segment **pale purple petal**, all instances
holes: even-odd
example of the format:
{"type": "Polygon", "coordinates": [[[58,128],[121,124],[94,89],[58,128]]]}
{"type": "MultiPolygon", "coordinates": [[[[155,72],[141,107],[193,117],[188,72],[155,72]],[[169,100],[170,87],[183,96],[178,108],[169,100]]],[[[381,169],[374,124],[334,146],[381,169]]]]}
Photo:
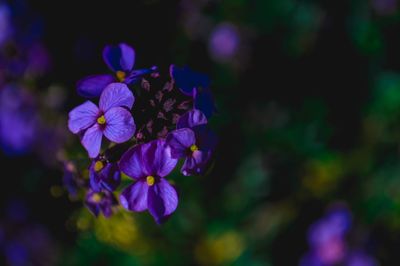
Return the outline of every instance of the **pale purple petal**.
{"type": "Polygon", "coordinates": [[[121,107],[113,107],[107,111],[104,115],[106,121],[106,125],[104,131],[104,135],[111,141],[118,143],[122,143],[130,139],[134,135],[136,128],[132,115],[125,109],[121,107]]]}
{"type": "Polygon", "coordinates": [[[86,101],[86,102],[76,107],[71,111],[70,110],[69,117],[68,126],[70,131],[75,134],[80,132],[82,130],[86,129],[92,125],[96,122],[96,119],[99,113],[99,110],[97,106],[93,103],[89,101],[86,101]]]}
{"type": "Polygon", "coordinates": [[[195,126],[206,124],[208,122],[206,117],[201,111],[196,109],[192,109],[184,114],[180,117],[177,123],[177,128],[191,128],[195,126]]]}
{"type": "Polygon", "coordinates": [[[149,188],[148,197],[148,207],[149,211],[156,221],[157,223],[161,223],[165,221],[165,219],[175,211],[178,205],[178,196],[176,191],[174,187],[168,183],[168,181],[161,177],[160,181],[155,184],[149,188]]]}
{"type": "Polygon", "coordinates": [[[88,98],[99,97],[106,86],[113,82],[115,82],[115,77],[111,75],[107,74],[102,74],[104,75],[95,75],[89,76],[78,81],[77,86],[77,90],[78,94],[84,97],[88,98]]]}
{"type": "Polygon", "coordinates": [[[88,152],[90,158],[95,158],[99,154],[101,146],[102,135],[103,135],[102,131],[97,123],[96,123],[85,132],[83,137],[81,141],[83,145],[88,152]]]}
{"type": "Polygon", "coordinates": [[[130,185],[124,189],[120,195],[120,202],[123,207],[128,210],[138,212],[146,210],[148,206],[148,191],[149,187],[146,182],[142,181],[138,181],[135,183],[130,185]]]}
{"type": "Polygon", "coordinates": [[[111,108],[114,107],[126,107],[130,109],[132,108],[134,102],[134,98],[133,94],[129,89],[126,84],[122,83],[111,83],[105,88],[100,97],[99,106],[102,111],[105,112],[111,108]]]}
{"type": "Polygon", "coordinates": [[[133,49],[129,46],[125,44],[122,43],[116,46],[114,45],[109,45],[104,48],[103,53],[103,58],[108,67],[113,71],[128,71],[132,70],[134,64],[135,58],[135,53],[133,49]]]}
{"type": "Polygon", "coordinates": [[[181,169],[181,173],[186,176],[197,175],[204,173],[206,169],[207,165],[208,162],[211,156],[211,152],[204,152],[199,150],[192,152],[192,155],[187,157],[181,169]]]}
{"type": "Polygon", "coordinates": [[[148,168],[151,174],[156,175],[160,177],[163,177],[169,174],[173,170],[176,165],[178,160],[171,157],[171,148],[165,144],[165,140],[155,140],[149,143],[150,146],[146,152],[143,157],[145,166],[148,168]]]}
{"type": "Polygon", "coordinates": [[[143,156],[144,152],[145,153],[149,146],[148,144],[141,144],[133,147],[123,154],[120,160],[119,164],[120,170],[130,177],[136,179],[144,178],[145,177],[152,174],[148,172],[148,171],[146,167],[144,167],[143,156]]]}
{"type": "Polygon", "coordinates": [[[167,145],[171,148],[171,154],[172,158],[178,159],[181,158],[186,157],[189,150],[191,146],[195,144],[195,135],[193,131],[191,129],[187,128],[183,128],[181,129],[175,130],[168,134],[166,141],[167,145]]]}

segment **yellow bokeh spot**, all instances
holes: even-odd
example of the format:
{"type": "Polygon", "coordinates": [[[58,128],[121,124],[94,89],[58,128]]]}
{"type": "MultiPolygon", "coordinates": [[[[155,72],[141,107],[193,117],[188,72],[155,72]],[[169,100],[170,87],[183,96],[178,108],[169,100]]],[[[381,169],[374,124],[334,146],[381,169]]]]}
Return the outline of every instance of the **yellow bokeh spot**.
{"type": "Polygon", "coordinates": [[[195,249],[195,254],[196,258],[200,265],[229,265],[237,259],[243,252],[245,248],[245,244],[244,240],[240,234],[234,231],[229,231],[221,234],[217,236],[209,237],[198,244],[195,249]]]}
{"type": "Polygon", "coordinates": [[[198,148],[194,143],[192,146],[191,144],[190,150],[193,152],[198,150],[198,148]]]}
{"type": "Polygon", "coordinates": [[[92,195],[92,199],[95,203],[99,203],[101,201],[102,197],[99,193],[96,193],[92,195]]]}
{"type": "Polygon", "coordinates": [[[94,170],[97,172],[98,172],[104,168],[104,165],[102,161],[97,161],[94,166],[94,170]]]}
{"type": "Polygon", "coordinates": [[[149,186],[150,186],[154,185],[155,181],[155,178],[152,176],[147,176],[146,181],[149,186]]]}
{"type": "Polygon", "coordinates": [[[121,82],[124,81],[125,77],[126,77],[126,73],[122,71],[117,71],[116,74],[117,79],[121,82]]]}
{"type": "Polygon", "coordinates": [[[97,119],[97,123],[101,125],[105,124],[106,122],[106,120],[103,114],[102,116],[101,116],[97,119]]]}

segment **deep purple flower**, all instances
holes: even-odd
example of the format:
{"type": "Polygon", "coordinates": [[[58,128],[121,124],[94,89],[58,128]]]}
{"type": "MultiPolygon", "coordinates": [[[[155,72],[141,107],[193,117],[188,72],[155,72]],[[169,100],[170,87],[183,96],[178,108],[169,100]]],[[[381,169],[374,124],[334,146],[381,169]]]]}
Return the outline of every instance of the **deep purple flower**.
{"type": "Polygon", "coordinates": [[[90,98],[93,97],[98,97],[106,86],[113,82],[122,82],[129,85],[134,83],[140,80],[141,76],[153,73],[158,69],[155,67],[148,69],[133,70],[135,59],[135,52],[133,48],[121,42],[119,45],[108,45],[103,50],[103,58],[110,70],[114,72],[114,74],[108,74],[92,75],[78,81],[77,87],[78,92],[81,96],[90,98]]]}
{"type": "Polygon", "coordinates": [[[89,157],[93,158],[97,157],[100,151],[102,137],[104,133],[106,138],[113,142],[122,143],[129,140],[135,132],[136,128],[134,121],[131,114],[126,108],[132,109],[134,101],[134,97],[132,93],[124,83],[111,83],[105,88],[100,97],[99,108],[91,101],[87,101],[81,105],[73,109],[69,114],[69,120],[68,124],[70,131],[76,134],[85,131],[81,140],[82,144],[88,152],[89,157]]]}
{"type": "Polygon", "coordinates": [[[0,90],[0,144],[4,152],[11,155],[22,154],[30,151],[34,143],[38,133],[39,123],[39,119],[36,108],[35,101],[32,95],[22,88],[15,86],[6,86],[0,90]]]}
{"type": "Polygon", "coordinates": [[[121,205],[128,210],[138,212],[148,210],[157,223],[162,223],[174,212],[178,204],[178,196],[175,189],[164,177],[168,175],[176,166],[177,160],[172,158],[170,148],[166,145],[164,140],[155,140],[148,143],[137,145],[126,152],[122,157],[119,164],[121,171],[137,181],[124,189],[120,196],[121,205]]]}
{"type": "Polygon", "coordinates": [[[86,196],[85,203],[89,210],[96,216],[98,216],[101,212],[106,217],[110,217],[112,214],[112,207],[116,205],[117,205],[117,201],[112,192],[111,192],[107,190],[103,190],[99,192],[96,192],[92,190],[89,190],[86,196]]]}
{"type": "Polygon", "coordinates": [[[121,181],[121,177],[119,169],[117,163],[111,163],[106,160],[103,159],[93,160],[89,169],[90,186],[94,192],[100,192],[103,188],[110,191],[114,191],[119,185],[121,181]]]}
{"type": "Polygon", "coordinates": [[[186,95],[193,97],[194,101],[194,108],[200,110],[209,118],[216,110],[215,104],[210,90],[209,88],[210,84],[210,80],[206,75],[199,73],[193,71],[187,67],[181,68],[171,64],[170,69],[170,73],[171,77],[175,82],[178,88],[186,95]]]}
{"type": "Polygon", "coordinates": [[[202,112],[194,109],[188,112],[179,119],[177,126],[177,130],[173,131],[167,136],[166,141],[171,148],[171,156],[176,159],[185,158],[184,164],[181,169],[182,174],[187,176],[189,175],[202,174],[206,169],[216,142],[216,136],[206,127],[207,119],[202,112]]]}
{"type": "Polygon", "coordinates": [[[10,9],[5,3],[1,3],[0,6],[0,47],[5,43],[8,41],[12,32],[11,15],[10,9]]]}

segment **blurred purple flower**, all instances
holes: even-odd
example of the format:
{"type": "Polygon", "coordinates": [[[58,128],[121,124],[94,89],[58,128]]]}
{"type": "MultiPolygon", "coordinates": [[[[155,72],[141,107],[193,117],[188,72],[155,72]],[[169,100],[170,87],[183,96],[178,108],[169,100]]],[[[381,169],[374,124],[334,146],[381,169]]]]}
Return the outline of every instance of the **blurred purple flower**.
{"type": "Polygon", "coordinates": [[[88,152],[90,158],[96,158],[100,151],[102,138],[103,134],[111,141],[118,143],[122,143],[129,140],[135,132],[136,128],[134,121],[131,114],[126,108],[131,109],[134,102],[134,97],[132,93],[126,85],[122,83],[111,83],[105,88],[100,97],[99,108],[89,100],[74,109],[69,113],[69,118],[68,127],[72,133],[76,134],[85,131],[81,140],[82,144],[88,152]]]}
{"type": "Polygon", "coordinates": [[[65,161],[63,167],[63,185],[66,189],[71,197],[77,197],[79,189],[84,186],[84,181],[77,176],[77,170],[74,163],[73,163],[69,161],[65,161]]]}
{"type": "Polygon", "coordinates": [[[168,175],[176,166],[177,160],[171,157],[171,150],[166,144],[164,140],[155,140],[148,143],[137,145],[126,152],[122,157],[119,164],[121,170],[130,177],[136,180],[136,182],[126,187],[120,195],[120,201],[122,206],[128,210],[138,212],[148,210],[155,220],[159,224],[165,221],[175,210],[178,204],[178,196],[175,189],[164,177],[168,175]]]}
{"type": "Polygon", "coordinates": [[[179,119],[177,126],[177,130],[170,132],[166,139],[166,143],[171,147],[171,154],[172,158],[177,159],[184,158],[185,160],[181,170],[182,174],[187,176],[204,173],[216,143],[216,136],[204,125],[207,123],[207,119],[201,111],[195,109],[188,112],[179,119]]]}
{"type": "Polygon", "coordinates": [[[5,3],[1,3],[0,6],[0,47],[7,42],[11,35],[12,31],[11,14],[10,9],[5,3]]]}
{"type": "Polygon", "coordinates": [[[87,98],[98,97],[106,86],[114,82],[122,82],[128,85],[137,82],[144,75],[153,73],[157,71],[157,67],[152,67],[148,69],[133,70],[135,59],[135,52],[133,48],[121,42],[119,45],[108,45],[103,50],[103,58],[110,70],[114,72],[114,74],[108,74],[92,75],[78,81],[77,86],[78,93],[82,96],[87,98]]]}
{"type": "Polygon", "coordinates": [[[34,143],[37,136],[39,124],[39,120],[33,96],[26,91],[16,86],[7,85],[0,90],[0,144],[3,150],[6,154],[13,155],[22,154],[30,151],[34,143]]]}
{"type": "Polygon", "coordinates": [[[114,191],[119,185],[121,181],[121,177],[119,168],[117,163],[111,163],[104,159],[97,159],[92,161],[89,171],[90,185],[93,191],[98,192],[104,189],[111,191],[114,191]]]}
{"type": "Polygon", "coordinates": [[[238,51],[240,39],[239,38],[239,34],[236,28],[233,24],[229,23],[221,23],[215,27],[210,36],[209,41],[209,50],[212,58],[219,62],[226,62],[234,58],[238,51]]]}
{"type": "Polygon", "coordinates": [[[194,108],[195,108],[203,112],[208,119],[216,110],[215,104],[211,92],[209,88],[210,84],[210,80],[206,75],[199,73],[193,71],[187,67],[181,68],[171,64],[170,69],[170,73],[171,77],[175,82],[178,88],[186,95],[193,97],[194,101],[194,108]]]}
{"type": "Polygon", "coordinates": [[[118,203],[112,192],[111,192],[107,190],[103,190],[99,192],[96,192],[92,190],[89,190],[86,196],[85,203],[89,210],[96,216],[98,216],[101,212],[106,217],[110,217],[112,214],[112,207],[118,204],[118,203]]]}
{"type": "Polygon", "coordinates": [[[308,238],[311,249],[311,251],[302,258],[301,263],[302,266],[311,265],[332,265],[343,261],[347,253],[347,245],[345,237],[351,226],[351,215],[348,209],[339,205],[337,207],[330,209],[326,215],[310,226],[308,238]]]}

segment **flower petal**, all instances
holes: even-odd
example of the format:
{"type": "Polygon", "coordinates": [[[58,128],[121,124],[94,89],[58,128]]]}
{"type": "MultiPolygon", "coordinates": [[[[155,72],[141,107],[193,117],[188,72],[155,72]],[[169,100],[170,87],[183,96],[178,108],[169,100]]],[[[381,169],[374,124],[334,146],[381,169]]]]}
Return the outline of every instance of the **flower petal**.
{"type": "Polygon", "coordinates": [[[156,221],[157,223],[161,223],[165,221],[168,216],[172,214],[176,209],[178,205],[178,196],[176,191],[174,187],[168,183],[168,181],[161,177],[160,181],[155,184],[149,188],[148,197],[148,207],[149,211],[156,221]]]}
{"type": "Polygon", "coordinates": [[[197,175],[204,173],[207,168],[207,164],[211,156],[211,152],[204,152],[199,150],[194,152],[193,152],[192,156],[187,157],[181,169],[181,173],[186,176],[197,175]]]}
{"type": "Polygon", "coordinates": [[[196,142],[194,133],[191,129],[187,128],[183,128],[181,129],[175,130],[169,133],[166,139],[167,146],[168,145],[171,149],[171,157],[177,159],[182,158],[187,156],[187,153],[190,147],[196,142]]]}
{"type": "Polygon", "coordinates": [[[177,163],[177,159],[172,158],[171,153],[171,147],[167,146],[165,140],[158,139],[160,140],[155,140],[148,143],[149,147],[144,154],[143,160],[148,168],[148,170],[152,175],[156,175],[160,177],[164,177],[170,173],[175,167],[177,163]]]}
{"type": "Polygon", "coordinates": [[[145,177],[152,174],[147,171],[147,167],[145,167],[145,163],[143,160],[143,155],[146,151],[146,149],[150,146],[147,144],[141,144],[135,146],[124,153],[121,158],[119,162],[119,166],[120,170],[130,177],[136,179],[144,178],[145,177]]]}
{"type": "Polygon", "coordinates": [[[101,146],[102,135],[103,135],[102,131],[97,123],[96,123],[85,132],[83,137],[81,141],[83,145],[88,152],[90,158],[95,158],[99,154],[101,146]]]}
{"type": "Polygon", "coordinates": [[[177,87],[185,94],[189,96],[193,96],[194,94],[194,88],[203,87],[207,87],[210,85],[210,81],[208,77],[206,75],[192,71],[187,67],[181,68],[171,64],[170,69],[170,73],[171,77],[175,80],[177,87]]]}
{"type": "Polygon", "coordinates": [[[106,121],[106,125],[104,131],[104,135],[111,141],[118,143],[122,143],[129,140],[133,136],[135,132],[136,128],[132,115],[125,109],[121,107],[115,107],[108,110],[104,115],[106,121]]]}
{"type": "Polygon", "coordinates": [[[180,117],[177,123],[177,128],[191,128],[195,126],[206,124],[208,123],[206,116],[199,110],[195,109],[192,109],[184,114],[180,117]]]}
{"type": "Polygon", "coordinates": [[[210,89],[206,88],[202,88],[200,89],[196,89],[196,92],[194,98],[195,98],[194,103],[194,107],[197,109],[201,110],[207,118],[209,118],[215,113],[217,109],[216,109],[213,97],[210,89]]]}
{"type": "Polygon", "coordinates": [[[103,58],[108,67],[113,71],[128,71],[132,70],[135,60],[135,54],[134,49],[126,44],[122,43],[118,45],[107,45],[103,50],[103,58]]]}
{"type": "Polygon", "coordinates": [[[134,98],[133,94],[129,89],[126,84],[122,83],[111,83],[104,89],[100,97],[99,106],[102,111],[105,112],[111,108],[114,107],[126,107],[130,109],[132,108],[134,102],[134,98]]]}
{"type": "Polygon", "coordinates": [[[123,207],[128,210],[138,212],[146,210],[148,207],[148,193],[149,187],[146,182],[141,181],[137,181],[136,183],[130,185],[124,189],[120,195],[120,202],[123,207]]]}
{"type": "Polygon", "coordinates": [[[194,131],[196,139],[196,143],[201,151],[210,151],[214,150],[217,144],[217,137],[213,131],[209,129],[206,125],[199,125],[201,126],[197,126],[192,129],[194,131]]]}
{"type": "Polygon", "coordinates": [[[111,75],[107,74],[103,74],[101,75],[92,75],[82,79],[78,81],[77,86],[77,90],[78,94],[82,96],[88,98],[99,97],[106,86],[113,82],[115,82],[115,77],[111,75]]]}
{"type": "Polygon", "coordinates": [[[76,107],[72,110],[70,111],[69,116],[68,126],[70,131],[75,134],[79,133],[80,131],[85,129],[89,127],[95,123],[98,115],[99,111],[98,107],[93,103],[89,101],[86,101],[86,102],[76,107]]]}

